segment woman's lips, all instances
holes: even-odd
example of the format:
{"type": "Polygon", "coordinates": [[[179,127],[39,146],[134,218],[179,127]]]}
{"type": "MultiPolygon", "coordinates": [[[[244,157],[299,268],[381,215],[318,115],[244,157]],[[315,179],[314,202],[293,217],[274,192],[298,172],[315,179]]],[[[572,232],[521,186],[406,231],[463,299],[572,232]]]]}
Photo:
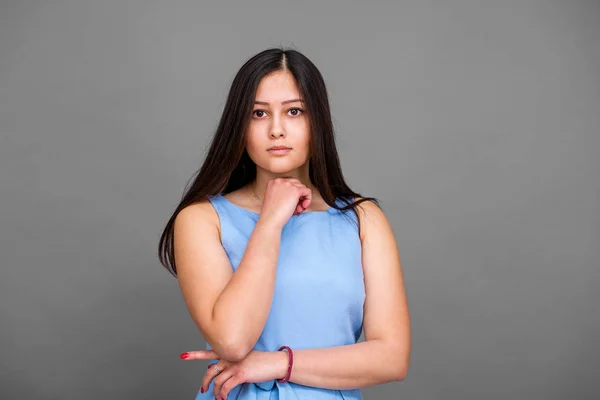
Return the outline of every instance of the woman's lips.
{"type": "Polygon", "coordinates": [[[289,148],[272,148],[274,149],[269,149],[268,152],[273,155],[283,155],[287,154],[292,150],[289,148]]]}

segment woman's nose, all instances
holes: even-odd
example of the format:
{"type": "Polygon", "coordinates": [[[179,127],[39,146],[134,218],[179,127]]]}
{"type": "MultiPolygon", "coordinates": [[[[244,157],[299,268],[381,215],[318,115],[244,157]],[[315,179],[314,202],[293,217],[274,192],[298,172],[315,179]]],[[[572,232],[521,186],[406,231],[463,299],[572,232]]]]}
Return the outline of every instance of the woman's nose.
{"type": "Polygon", "coordinates": [[[271,127],[270,132],[270,136],[273,137],[280,137],[284,135],[284,131],[279,119],[280,118],[274,118],[271,127]]]}

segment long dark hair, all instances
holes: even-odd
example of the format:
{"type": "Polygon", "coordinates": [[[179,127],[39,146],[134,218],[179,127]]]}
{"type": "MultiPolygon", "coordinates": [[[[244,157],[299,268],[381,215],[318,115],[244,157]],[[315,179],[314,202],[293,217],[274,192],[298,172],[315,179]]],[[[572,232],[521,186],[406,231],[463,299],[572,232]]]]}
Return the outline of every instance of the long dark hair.
{"type": "MultiPolygon", "coordinates": [[[[294,77],[305,103],[310,122],[310,147],[312,151],[309,166],[309,176],[311,181],[318,189],[324,201],[331,207],[343,211],[352,209],[358,220],[357,205],[365,201],[372,201],[379,206],[379,202],[376,198],[364,197],[350,189],[344,180],[335,143],[335,137],[326,87],[322,75],[314,64],[304,55],[294,49],[272,48],[263,51],[248,59],[240,69],[233,80],[219,124],[214,134],[204,162],[189,189],[185,190],[180,202],[167,224],[160,238],[158,256],[161,263],[172,275],[177,276],[174,252],[174,221],[179,212],[187,206],[218,194],[225,194],[236,190],[253,181],[256,176],[256,166],[245,149],[245,134],[251,118],[257,88],[263,76],[278,70],[288,70],[294,77]],[[346,205],[339,207],[334,201],[338,197],[346,205]],[[357,197],[362,197],[357,202],[353,199],[357,197]]],[[[360,235],[360,222],[357,228],[360,235]]]]}

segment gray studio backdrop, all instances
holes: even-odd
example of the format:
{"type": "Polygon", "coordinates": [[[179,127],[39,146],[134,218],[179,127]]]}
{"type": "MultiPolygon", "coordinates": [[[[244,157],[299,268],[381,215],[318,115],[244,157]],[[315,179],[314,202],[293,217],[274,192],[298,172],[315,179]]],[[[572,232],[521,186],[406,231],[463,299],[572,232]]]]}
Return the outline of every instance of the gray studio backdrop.
{"type": "Polygon", "coordinates": [[[599,1],[381,1],[377,2],[309,1],[295,2],[107,1],[0,1],[0,327],[0,399],[193,399],[207,363],[180,361],[178,353],[206,346],[189,316],[175,280],[159,264],[155,253],[159,235],[193,173],[200,167],[209,138],[217,124],[233,74],[250,55],[271,46],[294,46],[319,66],[328,84],[344,172],[353,189],[379,198],[394,228],[405,273],[413,333],[412,360],[406,381],[362,389],[365,399],[597,399],[600,364],[599,272],[600,216],[600,5],[599,1]]]}

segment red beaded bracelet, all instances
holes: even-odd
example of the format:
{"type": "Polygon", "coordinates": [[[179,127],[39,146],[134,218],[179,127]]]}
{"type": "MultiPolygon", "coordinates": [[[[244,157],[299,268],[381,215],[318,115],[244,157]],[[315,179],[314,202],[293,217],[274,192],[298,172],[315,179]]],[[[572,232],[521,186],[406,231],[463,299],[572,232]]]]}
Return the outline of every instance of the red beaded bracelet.
{"type": "Polygon", "coordinates": [[[281,346],[278,350],[278,351],[287,350],[288,354],[288,367],[287,372],[284,378],[282,379],[277,379],[278,382],[283,383],[288,382],[290,378],[293,364],[293,353],[290,347],[286,346],[281,346]]]}

